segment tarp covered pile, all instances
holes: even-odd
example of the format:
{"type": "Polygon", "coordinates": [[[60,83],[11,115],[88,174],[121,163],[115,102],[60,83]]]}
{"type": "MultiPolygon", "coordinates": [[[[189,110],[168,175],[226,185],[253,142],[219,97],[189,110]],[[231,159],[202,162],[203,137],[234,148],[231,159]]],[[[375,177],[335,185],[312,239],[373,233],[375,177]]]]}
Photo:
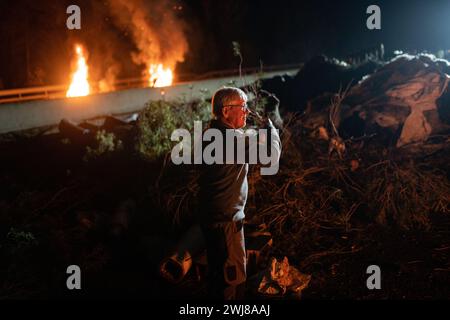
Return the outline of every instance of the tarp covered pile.
{"type": "Polygon", "coordinates": [[[335,95],[348,89],[339,107],[338,116],[334,119],[340,135],[345,138],[356,137],[373,134],[390,144],[398,147],[425,141],[432,135],[450,132],[450,91],[448,87],[450,64],[447,60],[436,58],[432,55],[422,54],[414,56],[405,54],[396,57],[387,63],[370,62],[357,66],[350,66],[335,59],[320,57],[313,59],[292,79],[287,82],[283,91],[278,90],[275,80],[263,83],[267,90],[279,95],[282,108],[302,112],[306,109],[305,126],[310,128],[329,127],[329,107],[335,95]]]}
{"type": "Polygon", "coordinates": [[[440,117],[440,110],[443,115],[450,106],[443,103],[438,103],[440,98],[444,99],[447,93],[450,65],[446,60],[437,59],[430,55],[421,55],[417,56],[403,55],[396,58],[352,88],[344,101],[341,116],[342,120],[341,125],[347,119],[347,124],[341,128],[341,131],[350,131],[346,134],[351,133],[352,123],[348,121],[351,117],[354,119],[358,118],[364,121],[363,133],[373,133],[385,129],[394,133],[397,147],[412,143],[425,141],[430,135],[439,133],[449,129],[445,124],[445,117],[440,117]]]}

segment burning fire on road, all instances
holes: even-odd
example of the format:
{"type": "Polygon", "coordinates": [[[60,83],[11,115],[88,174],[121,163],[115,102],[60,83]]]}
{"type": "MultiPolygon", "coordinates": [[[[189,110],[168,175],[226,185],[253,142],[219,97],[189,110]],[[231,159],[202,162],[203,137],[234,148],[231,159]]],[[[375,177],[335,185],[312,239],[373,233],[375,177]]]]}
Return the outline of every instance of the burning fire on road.
{"type": "Polygon", "coordinates": [[[76,59],[76,68],[71,78],[71,82],[68,91],[67,89],[66,97],[74,97],[85,96],[89,95],[90,91],[91,91],[89,82],[88,81],[88,68],[85,57],[84,53],[83,48],[80,44],[75,45],[76,59]]]}
{"type": "Polygon", "coordinates": [[[176,76],[174,73],[177,63],[183,62],[188,49],[184,23],[179,16],[182,6],[174,7],[172,1],[110,0],[97,9],[110,21],[107,28],[112,28],[99,42],[105,41],[104,45],[98,45],[90,42],[75,45],[76,57],[70,80],[70,85],[66,93],[67,97],[85,96],[95,93],[109,92],[124,88],[124,84],[129,87],[135,84],[139,87],[164,87],[172,85],[176,76]],[[129,72],[129,61],[141,70],[141,74],[135,79],[126,79],[118,80],[121,75],[136,74],[136,68],[129,72]],[[121,51],[115,43],[124,37],[132,44],[126,51],[121,51]],[[87,56],[88,52],[92,59],[87,56]],[[129,55],[124,52],[128,51],[129,55]]]}
{"type": "Polygon", "coordinates": [[[162,87],[169,86],[172,84],[173,80],[173,73],[171,69],[169,68],[164,68],[162,64],[152,64],[149,69],[149,83],[150,87],[162,87]]]}
{"type": "MultiPolygon", "coordinates": [[[[66,97],[75,97],[86,96],[93,92],[92,87],[89,82],[89,68],[87,64],[87,60],[85,55],[85,51],[81,44],[75,44],[75,51],[76,55],[75,62],[75,69],[71,77],[71,82],[69,88],[66,93],[66,97]]],[[[164,87],[172,85],[173,81],[173,71],[169,68],[164,68],[163,64],[151,64],[148,70],[148,87],[164,87]]],[[[99,86],[99,91],[104,92],[113,91],[114,86],[110,85],[106,86],[101,80],[99,86]]]]}

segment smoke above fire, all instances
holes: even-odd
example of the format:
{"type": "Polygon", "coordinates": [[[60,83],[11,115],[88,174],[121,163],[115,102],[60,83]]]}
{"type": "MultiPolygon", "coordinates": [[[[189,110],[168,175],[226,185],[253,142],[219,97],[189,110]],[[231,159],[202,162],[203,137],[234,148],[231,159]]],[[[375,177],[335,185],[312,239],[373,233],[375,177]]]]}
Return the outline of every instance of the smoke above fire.
{"type": "Polygon", "coordinates": [[[182,9],[182,6],[173,1],[154,1],[132,0],[109,0],[109,8],[114,24],[125,33],[129,33],[134,43],[136,50],[131,53],[131,59],[137,65],[144,65],[143,75],[151,78],[151,72],[157,68],[161,68],[164,70],[174,70],[178,62],[183,62],[186,53],[188,49],[188,43],[185,35],[183,22],[177,16],[177,12],[182,9]]]}

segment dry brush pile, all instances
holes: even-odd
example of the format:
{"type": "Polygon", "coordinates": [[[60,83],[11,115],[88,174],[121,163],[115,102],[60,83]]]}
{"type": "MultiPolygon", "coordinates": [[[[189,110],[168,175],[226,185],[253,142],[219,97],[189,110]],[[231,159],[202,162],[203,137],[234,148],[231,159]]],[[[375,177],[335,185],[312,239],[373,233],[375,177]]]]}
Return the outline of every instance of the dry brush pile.
{"type": "MultiPolygon", "coordinates": [[[[324,139],[303,125],[309,114],[288,114],[284,116],[285,124],[281,131],[283,149],[279,172],[273,176],[260,176],[258,165],[252,166],[249,175],[249,196],[246,213],[248,221],[266,224],[274,236],[274,253],[304,259],[303,267],[321,255],[357,252],[359,248],[351,243],[341,245],[339,239],[350,237],[371,225],[391,227],[403,230],[431,230],[433,214],[448,214],[450,210],[450,173],[448,161],[450,150],[448,137],[441,137],[438,144],[431,140],[423,146],[420,152],[407,148],[400,149],[383,145],[372,136],[361,139],[347,139],[342,154],[330,152],[333,139],[324,139]]],[[[167,156],[161,174],[154,189],[158,202],[177,223],[191,222],[196,209],[197,175],[194,166],[173,166],[167,156]]]]}
{"type": "MultiPolygon", "coordinates": [[[[273,177],[260,177],[257,170],[253,171],[251,178],[252,183],[250,208],[249,212],[254,220],[266,223],[276,237],[276,246],[283,253],[293,256],[301,252],[313,251],[323,245],[321,238],[326,242],[365,228],[374,223],[405,230],[420,229],[428,230],[432,227],[431,218],[432,214],[448,214],[450,210],[450,188],[448,164],[440,163],[443,154],[424,156],[411,153],[407,150],[390,149],[379,144],[374,140],[355,143],[347,142],[345,152],[342,158],[335,154],[329,155],[329,142],[312,137],[310,132],[302,127],[302,118],[292,117],[283,133],[283,152],[279,173],[273,177]],[[331,240],[326,238],[331,232],[331,240]]],[[[450,154],[450,146],[444,144],[441,151],[450,154]]],[[[351,251],[356,249],[349,247],[339,249],[351,251]]],[[[336,245],[330,243],[329,247],[336,245]]]]}

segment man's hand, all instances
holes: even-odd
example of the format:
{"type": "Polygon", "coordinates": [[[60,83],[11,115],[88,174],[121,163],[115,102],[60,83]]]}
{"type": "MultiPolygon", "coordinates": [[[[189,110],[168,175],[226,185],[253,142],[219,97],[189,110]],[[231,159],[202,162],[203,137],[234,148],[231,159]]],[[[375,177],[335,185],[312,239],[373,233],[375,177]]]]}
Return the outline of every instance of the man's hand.
{"type": "Polygon", "coordinates": [[[265,117],[261,117],[261,119],[259,119],[258,123],[257,123],[259,127],[264,128],[274,128],[274,126],[271,120],[268,116],[263,116],[265,117]]]}
{"type": "Polygon", "coordinates": [[[250,114],[254,119],[258,127],[265,128],[270,128],[274,127],[272,122],[268,116],[262,116],[255,111],[248,109],[250,110],[250,114]]]}

